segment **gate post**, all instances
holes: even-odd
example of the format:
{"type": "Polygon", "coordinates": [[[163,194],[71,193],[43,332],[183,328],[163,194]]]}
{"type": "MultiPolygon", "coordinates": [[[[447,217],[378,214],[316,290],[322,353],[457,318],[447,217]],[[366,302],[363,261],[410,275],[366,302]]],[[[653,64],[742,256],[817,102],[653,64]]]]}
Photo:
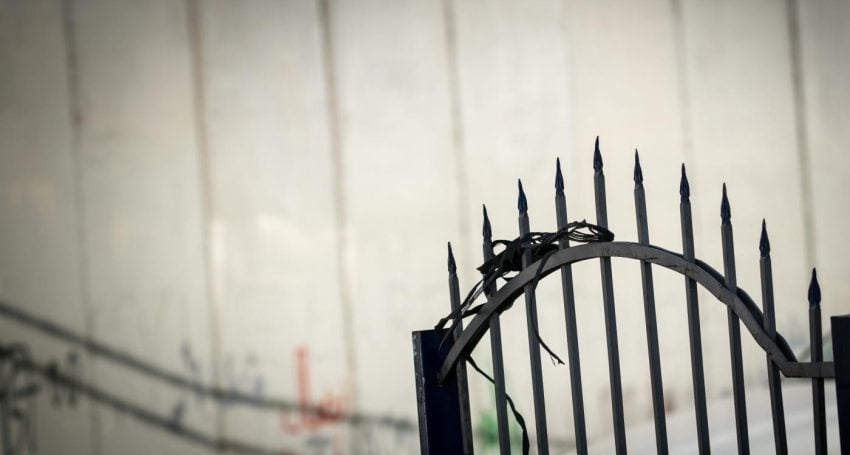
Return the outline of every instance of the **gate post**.
{"type": "Polygon", "coordinates": [[[453,343],[447,342],[440,348],[441,341],[446,333],[446,330],[426,330],[412,332],[415,369],[415,375],[421,455],[461,455],[464,451],[461,417],[461,407],[456,376],[450,374],[445,385],[439,386],[437,377],[438,372],[453,343]]]}
{"type": "Polygon", "coordinates": [[[835,371],[835,381],[841,453],[850,453],[850,315],[831,316],[832,343],[835,371]]]}

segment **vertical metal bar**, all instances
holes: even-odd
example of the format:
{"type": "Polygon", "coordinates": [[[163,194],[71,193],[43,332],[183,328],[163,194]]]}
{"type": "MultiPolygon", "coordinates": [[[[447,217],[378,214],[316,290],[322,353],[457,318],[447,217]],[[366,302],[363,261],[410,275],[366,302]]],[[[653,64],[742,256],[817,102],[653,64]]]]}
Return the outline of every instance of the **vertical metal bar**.
{"type": "MultiPolygon", "coordinates": [[[[685,277],[685,284],[686,293],[692,378],[699,451],[701,455],[710,455],[709,425],[708,424],[701,340],[701,330],[699,314],[697,288],[695,280],[685,277]]],[[[682,163],[680,187],[680,215],[684,258],[691,262],[695,262],[695,255],[690,190],[686,174],[685,165],[682,163]]]]}
{"type": "MultiPolygon", "coordinates": [[[[588,455],[587,443],[579,351],[573,280],[571,265],[567,264],[561,268],[562,291],[565,313],[566,330],[568,349],[568,363],[570,374],[571,389],[576,451],[576,455],[588,455]]],[[[558,230],[565,228],[568,223],[568,219],[563,177],[559,159],[556,162],[556,194],[555,201],[558,230]]],[[[559,249],[569,248],[569,239],[564,237],[559,240],[559,249]]]]}
{"type": "Polygon", "coordinates": [[[13,452],[13,446],[11,438],[11,404],[12,386],[11,382],[12,372],[12,363],[8,362],[9,367],[6,367],[5,357],[10,352],[0,352],[0,438],[2,438],[2,455],[11,455],[13,452]]]}
{"type": "MultiPolygon", "coordinates": [[[[772,269],[769,240],[766,229],[766,224],[763,220],[759,246],[760,252],[760,266],[761,282],[765,329],[771,339],[776,339],[776,331],[772,269]]],[[[781,380],[779,370],[771,356],[767,353],[767,368],[776,454],[783,455],[788,454],[781,380]]]]}
{"type": "MultiPolygon", "coordinates": [[[[816,274],[816,270],[813,268],[811,280],[808,292],[809,308],[811,362],[819,362],[823,361],[823,347],[820,303],[821,299],[821,293],[816,274]]],[[[812,392],[813,402],[815,454],[822,455],[827,453],[827,442],[825,408],[824,385],[823,378],[812,378],[812,392]]]]}
{"type": "MultiPolygon", "coordinates": [[[[461,428],[463,439],[463,455],[473,455],[473,439],[469,398],[467,376],[465,365],[466,364],[462,362],[457,365],[456,371],[458,395],[460,406],[460,411],[461,428]]],[[[448,245],[448,260],[449,284],[451,308],[454,312],[461,304],[459,287],[459,283],[456,271],[456,265],[450,242],[448,245]]],[[[456,339],[461,335],[463,328],[462,320],[460,320],[454,330],[454,338],[456,339]]]]}
{"type": "MultiPolygon", "coordinates": [[[[532,284],[527,284],[524,293],[527,318],[527,328],[530,362],[532,378],[532,385],[538,453],[542,455],[548,455],[548,440],[543,382],[540,350],[538,336],[538,326],[536,304],[534,289],[532,284]]],[[[527,212],[527,200],[522,187],[521,181],[518,181],[518,206],[519,216],[518,220],[520,237],[525,238],[531,229],[527,212]]],[[[532,263],[532,257],[530,249],[524,249],[522,257],[522,267],[526,267],[532,263]]]]}
{"type": "MultiPolygon", "coordinates": [[[[727,315],[733,387],[733,392],[738,450],[738,454],[749,454],[749,448],[746,404],[744,382],[740,327],[739,319],[730,307],[727,307],[727,315]]],[[[724,270],[726,287],[733,292],[737,292],[736,272],[734,252],[733,235],[731,221],[731,210],[727,195],[726,186],[724,182],[722,192],[721,215],[722,222],[721,227],[724,270]]]]}
{"type": "MultiPolygon", "coordinates": [[[[489,319],[489,329],[492,358],[497,422],[499,446],[501,455],[510,455],[511,451],[507,409],[506,393],[501,335],[500,320],[498,314],[489,319]]],[[[483,227],[482,231],[483,237],[482,249],[485,262],[493,258],[492,243],[492,229],[485,205],[483,211],[483,227]]],[[[496,290],[496,282],[484,289],[485,296],[490,297],[496,290]]]]}
{"type": "Polygon", "coordinates": [[[838,424],[841,453],[850,453],[850,314],[841,316],[832,316],[831,321],[831,329],[835,374],[836,401],[838,413],[838,424]]]}
{"type": "MultiPolygon", "coordinates": [[[[609,257],[602,257],[600,261],[600,266],[603,296],[606,335],[609,369],[609,379],[611,390],[612,412],[616,453],[620,455],[627,453],[626,443],[621,379],[617,331],[612,278],[611,261],[609,257]]],[[[599,139],[598,136],[595,143],[594,158],[594,183],[597,224],[607,228],[607,206],[605,192],[605,181],[602,169],[603,164],[599,147],[599,139]]]]}
{"type": "Polygon", "coordinates": [[[437,455],[462,453],[464,447],[461,423],[459,394],[456,381],[449,381],[443,386],[438,384],[437,373],[452,345],[447,343],[440,347],[445,330],[428,330],[412,332],[420,441],[421,455],[437,455]]]}
{"type": "MultiPolygon", "coordinates": [[[[662,380],[655,303],[653,277],[650,263],[641,260],[641,273],[649,364],[657,451],[659,455],[668,454],[668,447],[662,380]]],[[[647,212],[642,170],[640,165],[638,152],[636,149],[635,154],[634,181],[635,183],[634,196],[639,244],[649,245],[649,240],[647,212]]]]}

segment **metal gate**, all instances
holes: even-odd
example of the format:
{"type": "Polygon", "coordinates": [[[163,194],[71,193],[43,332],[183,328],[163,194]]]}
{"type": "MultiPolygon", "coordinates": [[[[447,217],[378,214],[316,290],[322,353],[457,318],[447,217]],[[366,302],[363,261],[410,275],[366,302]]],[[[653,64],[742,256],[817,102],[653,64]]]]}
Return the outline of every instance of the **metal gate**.
{"type": "MultiPolygon", "coordinates": [[[[776,332],[770,247],[766,225],[762,225],[760,252],[762,310],[745,291],[737,286],[731,211],[724,184],[721,205],[723,275],[695,256],[689,185],[683,164],[680,185],[680,213],[683,253],[672,252],[650,244],[642,172],[636,151],[634,173],[634,194],[638,242],[606,241],[571,246],[568,239],[560,238],[556,252],[535,262],[530,250],[523,248],[521,270],[498,290],[494,284],[483,289],[487,301],[468,316],[474,316],[466,327],[457,323],[447,343],[441,343],[446,333],[445,328],[413,332],[413,341],[421,447],[423,454],[470,454],[474,452],[465,364],[484,334],[490,335],[500,454],[509,454],[508,405],[513,406],[506,392],[499,315],[524,295],[533,397],[533,416],[538,454],[549,454],[535,291],[537,280],[559,271],[562,285],[576,452],[581,455],[588,452],[571,263],[596,259],[600,263],[615,453],[627,453],[619,352],[611,264],[611,258],[626,258],[640,261],[656,445],[658,454],[668,454],[667,433],[656,319],[652,265],[668,268],[683,275],[686,297],[691,369],[699,454],[710,454],[700,321],[697,290],[699,284],[726,306],[738,454],[750,453],[741,344],[741,323],[765,353],[776,453],[788,453],[780,373],[789,378],[811,378],[814,416],[814,453],[826,454],[825,378],[835,378],[841,451],[850,454],[850,315],[831,317],[834,362],[822,361],[821,294],[814,269],[808,293],[811,352],[811,361],[799,361],[782,335],[776,332]]],[[[594,155],[594,188],[597,226],[608,228],[603,164],[597,139],[594,155]]],[[[556,163],[555,208],[559,231],[568,225],[567,208],[560,162],[556,163]]],[[[461,301],[455,263],[449,245],[449,287],[452,310],[458,311],[461,301]]],[[[530,235],[526,197],[519,183],[519,241],[530,235]]],[[[483,229],[484,261],[493,258],[492,234],[485,207],[483,229]]]]}

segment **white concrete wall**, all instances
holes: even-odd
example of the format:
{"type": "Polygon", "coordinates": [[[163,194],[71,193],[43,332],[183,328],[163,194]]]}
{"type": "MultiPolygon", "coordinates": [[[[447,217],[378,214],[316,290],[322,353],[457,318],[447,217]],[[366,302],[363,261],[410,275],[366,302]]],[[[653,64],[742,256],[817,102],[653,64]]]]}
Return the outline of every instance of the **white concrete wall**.
{"type": "MultiPolygon", "coordinates": [[[[180,375],[257,396],[336,403],[342,410],[415,421],[410,331],[429,327],[448,310],[444,242],[453,241],[463,289],[475,282],[480,254],[480,204],[487,203],[498,239],[516,236],[516,178],[524,179],[533,230],[553,230],[554,161],[561,157],[571,218],[592,220],[592,143],[600,134],[609,196],[609,224],[619,239],[635,240],[632,171],[634,148],[641,150],[653,244],[680,251],[678,211],[679,165],[686,162],[693,195],[697,256],[721,270],[719,190],[726,181],[732,205],[740,286],[759,297],[758,238],[761,218],[767,219],[773,250],[779,329],[795,347],[807,343],[806,293],[811,265],[820,268],[824,316],[850,312],[844,233],[850,229],[850,209],[840,198],[849,189],[850,11],[845,2],[747,2],[409,1],[188,1],[0,0],[0,295],[1,301],[180,375]]],[[[415,433],[377,424],[315,423],[300,415],[218,403],[164,384],[4,318],[0,342],[26,341],[42,363],[79,352],[82,379],[120,397],[209,436],[308,453],[418,453],[415,433]]],[[[36,438],[43,453],[202,453],[210,450],[83,398],[75,407],[57,406],[47,393],[38,398],[36,438]]],[[[574,267],[589,435],[602,439],[612,430],[597,263],[574,267]]],[[[627,425],[651,419],[643,314],[637,263],[614,261],[627,425]]],[[[657,269],[655,279],[665,393],[671,411],[692,407],[686,323],[682,277],[657,269]]],[[[725,309],[705,292],[700,294],[709,397],[720,398],[730,391],[725,309]]],[[[524,315],[519,305],[503,317],[509,388],[528,418],[532,416],[524,315]]],[[[568,371],[543,360],[552,438],[567,445],[572,438],[568,371]]],[[[539,286],[541,333],[560,354],[567,355],[558,280],[539,286]]],[[[494,415],[489,383],[471,375],[475,428],[484,428],[494,415]]],[[[744,331],[747,380],[755,386],[764,382],[764,356],[744,331]]],[[[475,357],[489,369],[489,350],[483,345],[475,357]]]]}
{"type": "MultiPolygon", "coordinates": [[[[76,134],[72,126],[70,93],[67,82],[69,70],[66,65],[62,7],[58,2],[4,2],[0,15],[0,132],[0,172],[2,176],[0,203],[4,216],[0,218],[2,233],[0,244],[2,271],[0,287],[4,301],[11,301],[35,315],[57,321],[78,332],[89,332],[92,324],[91,305],[86,297],[85,278],[82,267],[86,252],[80,240],[82,216],[76,197],[79,190],[79,168],[74,148],[76,134]]],[[[98,411],[86,401],[73,408],[66,402],[54,407],[49,399],[37,402],[38,423],[43,435],[38,442],[44,452],[58,453],[64,450],[83,453],[95,450],[98,438],[93,434],[98,411]]],[[[52,339],[34,335],[32,330],[4,319],[1,323],[3,343],[19,341],[28,343],[31,350],[40,356],[56,358],[61,362],[72,348],[52,339]]],[[[94,377],[89,358],[82,358],[86,378],[94,377]]]]}

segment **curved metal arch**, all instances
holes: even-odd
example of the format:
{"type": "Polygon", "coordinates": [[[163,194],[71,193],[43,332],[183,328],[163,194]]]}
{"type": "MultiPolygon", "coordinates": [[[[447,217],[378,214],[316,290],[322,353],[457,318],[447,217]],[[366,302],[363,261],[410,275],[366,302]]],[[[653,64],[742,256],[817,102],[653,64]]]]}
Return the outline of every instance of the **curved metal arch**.
{"type": "MultiPolygon", "coordinates": [[[[656,246],[627,242],[603,242],[578,245],[558,251],[549,257],[540,273],[541,279],[566,265],[586,260],[604,257],[618,257],[639,260],[662,266],[694,280],[718,299],[732,309],[762,349],[769,354],[786,377],[834,377],[834,364],[830,362],[798,362],[786,340],[779,333],[775,341],[768,336],[763,327],[763,315],[751,298],[743,289],[739,288],[734,292],[726,287],[723,276],[707,264],[699,260],[691,263],[681,255],[656,246]]],[[[450,375],[459,360],[468,356],[488,329],[490,317],[509,308],[518,297],[523,294],[525,286],[533,281],[542,261],[537,261],[527,267],[490,297],[455,342],[440,369],[438,378],[441,383],[450,375]]]]}

